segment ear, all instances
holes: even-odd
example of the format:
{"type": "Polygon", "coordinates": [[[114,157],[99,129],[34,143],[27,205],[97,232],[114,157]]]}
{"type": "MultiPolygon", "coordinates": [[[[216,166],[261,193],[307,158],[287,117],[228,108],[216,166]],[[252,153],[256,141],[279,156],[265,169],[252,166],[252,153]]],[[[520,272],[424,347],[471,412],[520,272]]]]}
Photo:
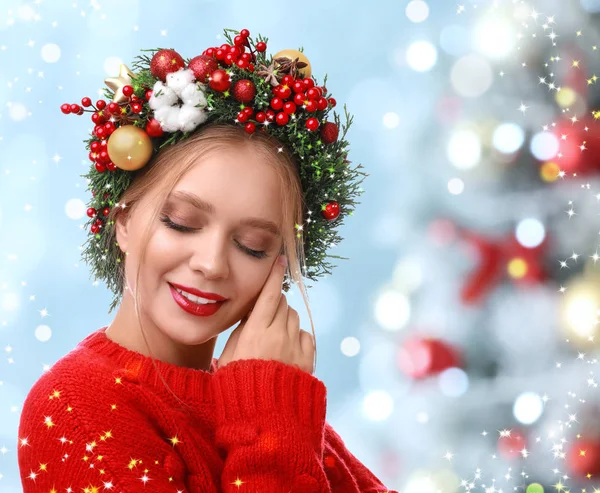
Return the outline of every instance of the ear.
{"type": "Polygon", "coordinates": [[[122,252],[126,253],[128,246],[128,232],[127,228],[128,224],[128,214],[122,213],[117,216],[115,223],[116,233],[116,240],[122,252]]]}

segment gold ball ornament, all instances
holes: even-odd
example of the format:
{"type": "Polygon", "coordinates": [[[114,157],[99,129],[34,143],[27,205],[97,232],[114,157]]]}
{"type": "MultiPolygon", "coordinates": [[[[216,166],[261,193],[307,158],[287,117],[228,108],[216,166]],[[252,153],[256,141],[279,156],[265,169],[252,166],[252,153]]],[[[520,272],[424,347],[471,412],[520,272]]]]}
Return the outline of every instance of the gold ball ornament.
{"type": "Polygon", "coordinates": [[[107,145],[107,151],[111,160],[118,168],[129,171],[133,171],[141,168],[145,166],[151,158],[153,151],[153,146],[152,141],[148,134],[143,130],[132,125],[126,125],[118,128],[110,135],[107,145]]]}
{"type": "Polygon", "coordinates": [[[311,65],[308,59],[301,51],[294,49],[285,49],[280,51],[273,56],[273,60],[274,60],[280,57],[285,57],[292,61],[294,61],[297,57],[299,62],[303,62],[307,64],[307,66],[303,68],[299,68],[298,72],[301,76],[305,78],[309,78],[312,72],[311,65]]]}

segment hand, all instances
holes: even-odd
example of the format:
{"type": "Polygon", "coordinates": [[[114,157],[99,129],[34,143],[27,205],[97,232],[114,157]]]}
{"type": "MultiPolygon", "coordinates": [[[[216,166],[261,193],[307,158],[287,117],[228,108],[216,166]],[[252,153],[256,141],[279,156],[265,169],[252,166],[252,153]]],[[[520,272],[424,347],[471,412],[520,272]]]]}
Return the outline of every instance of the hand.
{"type": "Polygon", "coordinates": [[[300,329],[298,312],[288,306],[286,298],[281,289],[286,267],[277,260],[272,266],[271,271],[253,308],[241,321],[231,334],[219,359],[218,366],[222,367],[233,361],[247,359],[259,359],[276,360],[291,365],[296,366],[309,373],[313,372],[315,350],[314,341],[311,333],[300,329]]]}

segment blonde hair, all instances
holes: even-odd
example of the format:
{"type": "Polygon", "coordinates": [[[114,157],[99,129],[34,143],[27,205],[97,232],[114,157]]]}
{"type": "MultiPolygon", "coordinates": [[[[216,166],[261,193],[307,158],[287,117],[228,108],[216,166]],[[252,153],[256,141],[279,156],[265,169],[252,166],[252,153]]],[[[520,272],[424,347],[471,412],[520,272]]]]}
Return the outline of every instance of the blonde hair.
{"type": "MultiPolygon", "coordinates": [[[[282,236],[283,243],[281,253],[288,257],[287,277],[298,286],[308,312],[315,348],[315,366],[316,364],[316,336],[306,287],[302,279],[301,268],[305,263],[305,240],[301,229],[296,232],[295,224],[302,224],[306,209],[298,169],[293,157],[282,143],[274,137],[265,132],[246,133],[242,127],[226,124],[208,124],[192,135],[174,145],[167,145],[143,168],[134,176],[130,185],[121,196],[120,203],[125,204],[126,208],[114,207],[106,220],[114,225],[120,219],[125,219],[139,204],[143,198],[149,199],[147,203],[154,204],[152,213],[141,242],[142,249],[137,267],[135,286],[139,286],[141,266],[146,255],[146,248],[155,223],[169,195],[183,175],[191,169],[200,159],[209,154],[231,146],[239,146],[259,154],[266,163],[270,164],[280,179],[282,198],[282,236]]],[[[182,405],[187,406],[169,387],[157,368],[143,328],[140,307],[140,290],[136,288],[134,294],[136,312],[144,340],[154,365],[164,385],[182,405]]],[[[117,283],[121,293],[126,289],[125,268],[125,260],[120,259],[117,283]]],[[[116,246],[116,227],[106,231],[111,237],[107,239],[116,246]]],[[[117,244],[116,251],[125,258],[117,244]]]]}

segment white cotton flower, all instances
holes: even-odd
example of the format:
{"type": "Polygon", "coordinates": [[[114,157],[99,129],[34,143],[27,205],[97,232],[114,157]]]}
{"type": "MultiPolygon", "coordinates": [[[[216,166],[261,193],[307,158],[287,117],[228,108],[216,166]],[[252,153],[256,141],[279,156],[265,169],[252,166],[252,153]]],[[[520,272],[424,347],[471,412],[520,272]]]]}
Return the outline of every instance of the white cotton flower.
{"type": "Polygon", "coordinates": [[[203,88],[196,83],[193,83],[186,86],[181,92],[180,97],[184,104],[188,104],[194,106],[198,106],[202,108],[206,107],[207,103],[204,92],[203,88]]]}
{"type": "Polygon", "coordinates": [[[189,69],[180,69],[179,71],[167,74],[166,81],[167,86],[175,92],[180,97],[183,89],[190,84],[195,81],[195,77],[193,72],[189,69]]]}
{"type": "Polygon", "coordinates": [[[200,108],[195,107],[194,105],[185,104],[180,108],[179,119],[179,127],[181,131],[188,132],[193,131],[197,126],[203,123],[207,120],[207,115],[205,111],[200,108]]]}
{"type": "Polygon", "coordinates": [[[176,93],[170,88],[164,85],[161,81],[157,81],[154,86],[152,91],[152,95],[149,101],[149,105],[154,111],[162,107],[168,107],[173,105],[177,103],[179,99],[176,93]]]}
{"type": "Polygon", "coordinates": [[[164,132],[172,133],[179,130],[179,120],[180,108],[177,106],[164,106],[166,107],[161,107],[154,111],[154,116],[159,122],[164,132]]]}

